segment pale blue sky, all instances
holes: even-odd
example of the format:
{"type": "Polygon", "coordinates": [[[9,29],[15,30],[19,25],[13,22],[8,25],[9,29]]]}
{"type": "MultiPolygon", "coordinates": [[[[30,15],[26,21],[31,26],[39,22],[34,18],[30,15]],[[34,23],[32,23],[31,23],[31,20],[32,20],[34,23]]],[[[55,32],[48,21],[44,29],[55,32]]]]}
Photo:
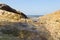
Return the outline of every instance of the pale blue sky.
{"type": "Polygon", "coordinates": [[[0,0],[0,3],[4,3],[9,5],[13,8],[19,10],[23,12],[27,15],[44,15],[52,12],[60,9],[60,0],[0,0]]]}

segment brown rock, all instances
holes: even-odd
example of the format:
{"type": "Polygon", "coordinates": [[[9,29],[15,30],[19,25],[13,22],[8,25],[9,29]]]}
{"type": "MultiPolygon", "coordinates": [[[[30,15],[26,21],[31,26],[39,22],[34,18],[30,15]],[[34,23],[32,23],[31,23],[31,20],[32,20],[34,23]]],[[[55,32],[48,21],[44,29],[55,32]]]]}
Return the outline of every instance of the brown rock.
{"type": "Polygon", "coordinates": [[[3,10],[0,9],[0,21],[18,21],[22,18],[25,18],[25,16],[21,15],[11,12],[10,12],[3,10]]]}
{"type": "Polygon", "coordinates": [[[23,18],[28,18],[25,14],[16,10],[5,4],[0,4],[0,9],[5,10],[11,12],[16,13],[23,16],[23,18]]]}
{"type": "Polygon", "coordinates": [[[6,21],[2,22],[2,24],[0,21],[0,33],[2,32],[2,34],[1,33],[0,35],[7,34],[10,35],[10,34],[14,37],[19,37],[20,39],[21,40],[52,40],[52,37],[49,36],[51,36],[50,33],[45,27],[41,26],[37,28],[32,24],[29,24],[25,22],[26,23],[16,22],[4,22],[6,21]]]}
{"type": "MultiPolygon", "coordinates": [[[[35,26],[35,22],[30,19],[19,18],[21,17],[21,15],[13,13],[14,12],[9,12],[4,10],[0,10],[0,32],[2,32],[2,34],[0,34],[1,35],[6,34],[10,35],[11,34],[15,39],[15,37],[19,37],[20,40],[51,40],[52,36],[50,39],[49,37],[51,36],[49,31],[44,27],[41,26],[37,27],[35,26]]],[[[8,40],[9,40],[9,39],[8,38],[8,40]]]]}
{"type": "MultiPolygon", "coordinates": [[[[6,34],[11,35],[16,38],[19,37],[20,40],[53,40],[53,37],[52,39],[51,34],[49,30],[44,26],[46,24],[42,25],[43,24],[39,25],[37,25],[41,23],[36,23],[30,19],[25,19],[23,18],[28,18],[24,16],[22,12],[22,14],[18,14],[20,13],[15,10],[9,7],[6,7],[8,6],[4,4],[0,4],[0,8],[1,6],[0,11],[0,33],[2,32],[2,34],[1,33],[0,35],[4,36],[2,35],[4,34],[6,34]],[[2,7],[2,5],[3,5],[3,6],[2,7]],[[6,8],[6,9],[5,10],[5,8],[6,8]],[[11,10],[12,10],[12,11],[11,12],[11,10]]],[[[43,21],[44,23],[44,20],[43,21]]],[[[8,40],[9,40],[9,39],[8,38],[8,40]]],[[[12,38],[12,40],[13,40],[13,39],[12,38]]]]}
{"type": "Polygon", "coordinates": [[[42,25],[45,25],[42,27],[44,27],[52,34],[50,34],[53,38],[53,40],[60,40],[60,10],[57,11],[52,13],[53,14],[48,14],[44,16],[40,17],[38,22],[40,23],[40,27],[42,25]]]}

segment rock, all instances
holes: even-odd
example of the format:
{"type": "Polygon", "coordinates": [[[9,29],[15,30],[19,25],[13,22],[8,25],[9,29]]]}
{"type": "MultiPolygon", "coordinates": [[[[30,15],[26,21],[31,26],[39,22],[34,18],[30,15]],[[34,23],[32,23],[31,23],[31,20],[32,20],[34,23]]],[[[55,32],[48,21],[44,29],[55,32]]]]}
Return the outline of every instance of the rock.
{"type": "MultiPolygon", "coordinates": [[[[20,23],[22,22],[2,22],[2,24],[0,24],[0,32],[2,32],[2,34],[0,34],[0,35],[7,34],[10,36],[11,35],[14,37],[19,37],[20,40],[53,40],[50,38],[53,38],[49,36],[51,36],[49,31],[45,28],[41,26],[42,27],[36,28],[33,24],[29,24],[26,22],[20,23]],[[39,30],[38,31],[38,29],[39,29],[39,30]]],[[[1,23],[1,22],[0,21],[0,23],[1,23]]]]}
{"type": "Polygon", "coordinates": [[[23,18],[28,18],[25,14],[16,10],[5,4],[0,4],[0,9],[5,10],[10,12],[17,13],[17,14],[22,15],[23,18]]]}
{"type": "MultiPolygon", "coordinates": [[[[19,40],[53,40],[53,37],[51,36],[51,32],[45,26],[39,23],[39,26],[38,23],[35,23],[34,21],[32,21],[32,19],[26,19],[27,17],[24,16],[23,13],[17,12],[15,9],[12,9],[13,8],[7,7],[7,5],[4,4],[0,4],[0,36],[4,37],[5,34],[5,39],[7,37],[8,39],[9,40],[10,37],[13,37],[12,40],[14,39],[16,40],[15,38],[18,38],[19,40]],[[7,34],[8,36],[6,36],[7,34]],[[5,9],[5,8],[7,8],[5,9]],[[12,10],[12,11],[11,10],[12,10]],[[8,38],[9,37],[9,38],[8,38]]],[[[7,39],[6,39],[7,40],[7,39]]]]}
{"type": "Polygon", "coordinates": [[[22,18],[24,18],[24,16],[22,15],[17,14],[12,12],[10,12],[3,10],[0,9],[0,21],[18,21],[22,18]]]}
{"type": "MultiPolygon", "coordinates": [[[[52,39],[48,37],[50,37],[50,34],[48,30],[44,27],[40,26],[36,27],[35,22],[30,19],[19,18],[22,17],[18,14],[16,14],[12,12],[10,12],[0,9],[0,36],[3,36],[5,34],[6,36],[6,34],[10,37],[18,38],[17,37],[19,38],[17,39],[24,40],[38,40],[36,39],[41,40],[50,40],[52,39]]],[[[9,40],[9,39],[8,38],[8,40],[9,40]]]]}
{"type": "Polygon", "coordinates": [[[40,23],[40,27],[42,24],[44,28],[45,27],[51,34],[50,34],[53,38],[53,40],[60,40],[60,10],[57,11],[50,14],[48,14],[44,16],[40,17],[38,22],[40,23]]]}

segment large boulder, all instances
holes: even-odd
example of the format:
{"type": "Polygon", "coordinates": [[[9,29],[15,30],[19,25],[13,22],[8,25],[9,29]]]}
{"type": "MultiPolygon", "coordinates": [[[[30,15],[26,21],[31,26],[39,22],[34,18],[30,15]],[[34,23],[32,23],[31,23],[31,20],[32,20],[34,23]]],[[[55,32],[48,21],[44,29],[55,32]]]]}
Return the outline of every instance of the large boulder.
{"type": "Polygon", "coordinates": [[[22,18],[27,18],[27,16],[22,12],[16,10],[5,4],[0,4],[0,9],[5,10],[9,12],[11,12],[21,15],[22,18]]]}
{"type": "Polygon", "coordinates": [[[41,27],[42,24],[44,28],[45,27],[51,34],[50,34],[53,38],[53,40],[60,40],[60,10],[57,11],[50,14],[44,15],[46,16],[39,17],[39,21],[38,21],[41,27]]]}
{"type": "Polygon", "coordinates": [[[24,15],[20,15],[16,13],[10,12],[3,10],[0,9],[0,21],[15,21],[13,20],[17,21],[21,21],[19,20],[25,18],[25,16],[24,15]]]}
{"type": "MultiPolygon", "coordinates": [[[[49,31],[44,27],[42,26],[37,27],[32,24],[25,22],[24,23],[18,22],[7,22],[3,21],[5,22],[0,22],[1,26],[0,24],[0,37],[1,35],[4,39],[3,35],[6,34],[7,34],[9,38],[12,37],[14,37],[14,39],[17,38],[21,40],[52,40],[52,38],[49,31]]],[[[6,35],[5,39],[7,37],[6,35]]],[[[8,38],[8,40],[9,40],[9,39],[8,38]]],[[[13,40],[13,39],[12,38],[12,40],[13,40]]]]}

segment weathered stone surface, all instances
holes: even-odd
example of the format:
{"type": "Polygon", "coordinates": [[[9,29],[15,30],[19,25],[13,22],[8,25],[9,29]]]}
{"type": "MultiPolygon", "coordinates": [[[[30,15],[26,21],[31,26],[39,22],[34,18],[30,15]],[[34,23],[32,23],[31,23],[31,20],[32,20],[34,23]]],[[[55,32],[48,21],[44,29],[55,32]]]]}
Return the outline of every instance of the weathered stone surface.
{"type": "Polygon", "coordinates": [[[23,40],[50,40],[52,39],[48,37],[50,37],[50,33],[49,32],[46,28],[41,26],[40,28],[40,26],[36,27],[35,22],[30,19],[19,18],[22,17],[18,14],[17,14],[3,10],[0,10],[0,35],[3,36],[1,35],[6,34],[10,36],[11,34],[12,36],[17,38],[18,36],[18,39],[23,40]]]}
{"type": "MultiPolygon", "coordinates": [[[[7,38],[8,38],[8,40],[10,39],[10,40],[16,40],[15,38],[17,38],[17,40],[53,40],[53,36],[51,35],[52,33],[47,29],[47,27],[45,27],[45,24],[40,24],[40,22],[38,23],[38,22],[34,22],[34,21],[32,21],[32,19],[25,19],[25,18],[28,18],[23,15],[23,13],[19,14],[20,12],[17,12],[17,11],[4,4],[0,4],[0,36],[2,36],[3,37],[5,35],[5,36],[8,35],[7,38]],[[8,38],[8,37],[13,37],[13,38],[8,38]],[[12,11],[11,11],[12,10],[12,11]]],[[[45,20],[41,19],[41,22],[43,20],[43,23],[45,22],[45,20]]],[[[6,38],[6,37],[5,38],[6,38]]],[[[7,40],[7,39],[6,40],[7,40]]]]}
{"type": "Polygon", "coordinates": [[[15,37],[19,37],[20,40],[53,40],[50,38],[53,38],[49,36],[51,36],[49,31],[44,27],[42,27],[42,26],[37,28],[32,24],[26,22],[20,23],[22,22],[2,22],[2,25],[0,25],[0,32],[2,32],[2,34],[0,34],[1,35],[6,34],[11,35],[15,37]]]}
{"type": "Polygon", "coordinates": [[[60,10],[55,12],[54,12],[51,14],[50,14],[40,17],[38,22],[40,23],[40,27],[42,24],[44,28],[45,27],[51,34],[50,34],[53,38],[53,40],[60,40],[60,10]]]}
{"type": "Polygon", "coordinates": [[[12,12],[10,12],[3,10],[0,9],[0,21],[15,21],[13,20],[18,21],[22,18],[24,18],[24,16],[22,15],[17,14],[12,12]]]}
{"type": "Polygon", "coordinates": [[[28,18],[24,13],[16,10],[5,4],[0,4],[0,9],[5,10],[9,12],[13,12],[13,13],[21,15],[22,18],[28,18]]]}

